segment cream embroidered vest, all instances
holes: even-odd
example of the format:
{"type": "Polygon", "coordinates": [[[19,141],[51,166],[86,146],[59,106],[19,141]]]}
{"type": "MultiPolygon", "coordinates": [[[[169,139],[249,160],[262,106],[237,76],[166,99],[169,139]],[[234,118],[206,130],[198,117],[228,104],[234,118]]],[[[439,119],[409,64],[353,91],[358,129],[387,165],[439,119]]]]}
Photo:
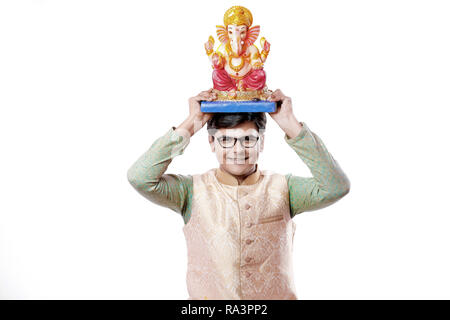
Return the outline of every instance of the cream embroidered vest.
{"type": "Polygon", "coordinates": [[[249,185],[241,185],[233,186],[220,183],[215,174],[215,168],[201,174],[193,175],[193,194],[191,216],[188,222],[183,228],[186,240],[188,253],[187,286],[190,299],[214,299],[219,300],[246,299],[297,299],[293,275],[292,251],[295,225],[290,216],[288,186],[284,176],[268,170],[261,171],[261,175],[257,183],[249,185]]]}

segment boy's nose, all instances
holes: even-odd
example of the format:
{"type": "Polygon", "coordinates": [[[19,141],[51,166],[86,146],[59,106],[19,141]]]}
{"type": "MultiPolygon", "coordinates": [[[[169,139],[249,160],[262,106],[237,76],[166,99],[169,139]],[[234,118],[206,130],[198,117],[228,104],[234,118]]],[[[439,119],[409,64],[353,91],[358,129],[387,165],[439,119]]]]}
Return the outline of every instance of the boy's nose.
{"type": "Polygon", "coordinates": [[[240,141],[236,141],[235,145],[234,146],[234,150],[239,151],[245,150],[246,149],[242,146],[240,141]]]}
{"type": "Polygon", "coordinates": [[[246,152],[244,146],[243,148],[239,141],[237,141],[235,146],[234,147],[234,154],[240,157],[244,157],[246,152]]]}

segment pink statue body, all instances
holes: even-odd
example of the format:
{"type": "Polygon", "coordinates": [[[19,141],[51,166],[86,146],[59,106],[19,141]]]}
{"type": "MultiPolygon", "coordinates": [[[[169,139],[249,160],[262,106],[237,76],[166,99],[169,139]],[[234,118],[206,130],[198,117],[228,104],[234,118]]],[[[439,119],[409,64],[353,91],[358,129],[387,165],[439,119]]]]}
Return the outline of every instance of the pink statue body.
{"type": "Polygon", "coordinates": [[[218,38],[221,43],[218,48],[214,51],[214,39],[211,35],[205,45],[205,49],[214,70],[212,75],[213,85],[219,99],[228,100],[228,99],[251,100],[256,98],[261,99],[266,99],[270,90],[267,89],[266,82],[266,76],[263,66],[270,50],[270,43],[265,38],[261,38],[260,42],[262,49],[261,53],[254,44],[258,37],[260,32],[260,25],[251,27],[253,18],[250,11],[242,6],[234,6],[227,10],[224,16],[224,26],[220,25],[216,26],[217,34],[218,38]]]}

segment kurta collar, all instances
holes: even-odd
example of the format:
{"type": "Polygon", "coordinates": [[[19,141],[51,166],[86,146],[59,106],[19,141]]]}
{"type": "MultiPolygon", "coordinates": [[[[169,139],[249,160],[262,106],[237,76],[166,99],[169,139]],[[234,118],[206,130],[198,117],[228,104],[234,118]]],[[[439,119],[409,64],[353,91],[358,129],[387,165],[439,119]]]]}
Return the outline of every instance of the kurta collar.
{"type": "MultiPolygon", "coordinates": [[[[216,176],[219,182],[223,184],[235,186],[239,186],[238,180],[232,175],[227,172],[223,171],[220,167],[216,169],[216,176]]],[[[244,179],[240,185],[250,185],[254,184],[258,182],[261,174],[259,169],[258,168],[258,164],[255,164],[256,168],[255,172],[251,174],[244,179]]]]}

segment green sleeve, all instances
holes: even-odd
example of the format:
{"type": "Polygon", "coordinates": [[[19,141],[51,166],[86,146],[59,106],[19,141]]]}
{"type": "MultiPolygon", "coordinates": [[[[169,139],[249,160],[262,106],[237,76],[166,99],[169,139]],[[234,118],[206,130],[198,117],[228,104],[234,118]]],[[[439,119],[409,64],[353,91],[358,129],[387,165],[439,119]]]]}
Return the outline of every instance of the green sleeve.
{"type": "Polygon", "coordinates": [[[314,177],[301,177],[290,174],[285,175],[288,183],[291,217],[305,211],[311,211],[323,208],[330,205],[345,196],[350,191],[350,181],[342,170],[337,162],[327,150],[323,142],[316,134],[312,132],[304,122],[299,122],[304,126],[298,136],[290,139],[285,133],[284,139],[308,167],[314,177]]]}
{"type": "Polygon", "coordinates": [[[191,175],[171,174],[164,174],[173,158],[182,154],[189,143],[189,135],[177,132],[173,126],[168,132],[154,142],[151,146],[129,169],[127,173],[128,180],[135,189],[143,196],[157,205],[163,206],[181,214],[186,223],[190,213],[192,197],[193,181],[191,175]]]}

